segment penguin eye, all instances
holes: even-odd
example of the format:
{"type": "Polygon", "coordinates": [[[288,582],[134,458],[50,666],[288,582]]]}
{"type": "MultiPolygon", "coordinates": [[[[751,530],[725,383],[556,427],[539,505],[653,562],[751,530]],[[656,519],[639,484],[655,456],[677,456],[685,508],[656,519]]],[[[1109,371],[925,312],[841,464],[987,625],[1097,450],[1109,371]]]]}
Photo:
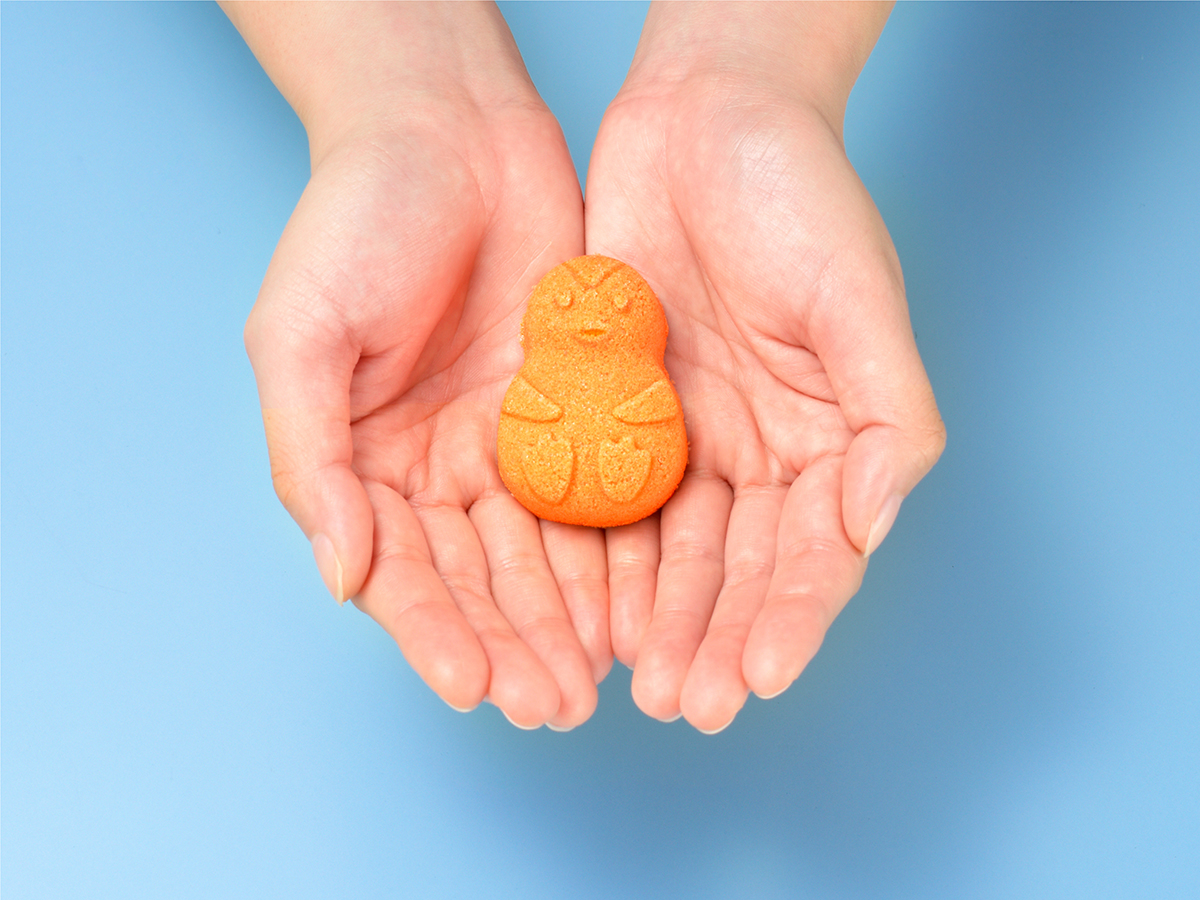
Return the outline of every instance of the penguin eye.
{"type": "Polygon", "coordinates": [[[623,311],[628,307],[629,300],[627,295],[623,292],[619,291],[614,291],[611,295],[611,299],[613,304],[616,309],[623,311]]]}

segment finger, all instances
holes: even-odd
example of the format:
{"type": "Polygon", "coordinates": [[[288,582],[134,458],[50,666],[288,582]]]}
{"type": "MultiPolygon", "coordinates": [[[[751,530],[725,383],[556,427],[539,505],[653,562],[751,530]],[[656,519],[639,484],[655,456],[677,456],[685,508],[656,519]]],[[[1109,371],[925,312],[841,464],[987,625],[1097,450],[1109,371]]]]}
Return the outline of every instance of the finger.
{"type": "Polygon", "coordinates": [[[860,585],[867,562],[846,536],[841,519],[842,458],[833,455],[820,458],[804,469],[788,491],[780,517],[775,567],[763,606],[754,621],[746,641],[742,669],[748,687],[761,697],[768,698],[779,694],[791,684],[815,654],[829,626],[860,585]]]}
{"type": "Polygon", "coordinates": [[[469,515],[478,532],[490,574],[490,587],[497,606],[518,636],[552,673],[559,690],[559,705],[546,720],[552,727],[562,730],[573,728],[587,719],[595,709],[598,696],[590,662],[575,632],[546,557],[537,518],[526,510],[505,490],[485,494],[470,507],[469,515]]]}
{"type": "Polygon", "coordinates": [[[891,526],[902,500],[935,464],[945,445],[945,429],[915,343],[898,265],[888,241],[885,250],[876,250],[874,255],[848,254],[828,271],[825,289],[838,297],[854,298],[825,306],[829,313],[815,318],[812,336],[848,424],[856,435],[846,454],[841,501],[845,530],[854,545],[867,556],[876,549],[891,526]],[[891,266],[880,265],[879,257],[890,259],[891,266]]]}
{"type": "Polygon", "coordinates": [[[627,667],[634,668],[640,644],[652,618],[660,557],[660,517],[656,514],[633,524],[607,529],[606,543],[609,579],[610,631],[613,655],[627,667]]]}
{"type": "Polygon", "coordinates": [[[519,728],[537,728],[551,719],[561,705],[555,677],[527,644],[515,632],[497,606],[493,595],[486,557],[474,524],[462,508],[442,505],[415,508],[425,535],[435,569],[485,651],[490,669],[487,697],[519,728]]]}
{"type": "Polygon", "coordinates": [[[855,546],[867,557],[876,550],[892,527],[902,502],[936,462],[945,446],[945,429],[929,393],[930,409],[916,421],[908,421],[901,425],[871,424],[855,436],[846,453],[842,506],[845,528],[855,546]]]}
{"type": "Polygon", "coordinates": [[[375,511],[374,560],[368,576],[354,602],[390,634],[413,669],[450,706],[461,711],[477,707],[489,690],[489,665],[483,647],[435,571],[423,531],[411,508],[398,493],[378,483],[369,482],[366,490],[375,511]]]}
{"type": "Polygon", "coordinates": [[[680,694],[689,668],[705,634],[723,578],[725,541],[732,496],[728,484],[720,479],[688,474],[661,512],[661,555],[653,615],[638,652],[631,687],[635,702],[646,714],[661,720],[672,720],[680,715],[680,694]]]}
{"type": "Polygon", "coordinates": [[[740,489],[735,491],[726,540],[724,581],[705,635],[690,667],[680,696],[680,707],[685,718],[700,731],[711,734],[726,728],[744,704],[749,690],[743,675],[742,664],[747,639],[754,621],[762,607],[774,570],[780,516],[787,490],[783,484],[740,489]]]}
{"type": "Polygon", "coordinates": [[[255,373],[262,408],[274,487],[282,503],[310,540],[322,578],[339,603],[358,592],[371,566],[373,513],[359,478],[352,470],[350,384],[361,352],[336,289],[332,287],[325,268],[313,262],[322,257],[327,215],[321,216],[321,184],[310,182],[277,247],[244,332],[245,345],[255,373]]]}
{"type": "Polygon", "coordinates": [[[589,660],[594,682],[598,685],[610,671],[613,657],[609,633],[609,594],[604,532],[598,529],[541,520],[540,527],[545,553],[573,627],[589,660]]]}
{"type": "Polygon", "coordinates": [[[258,383],[273,483],[280,500],[311,542],[323,581],[340,604],[358,592],[367,576],[372,554],[373,513],[360,479],[350,468],[353,451],[350,427],[349,383],[355,355],[351,348],[328,335],[318,339],[293,334],[290,326],[267,315],[252,316],[246,327],[246,344],[258,383]]]}

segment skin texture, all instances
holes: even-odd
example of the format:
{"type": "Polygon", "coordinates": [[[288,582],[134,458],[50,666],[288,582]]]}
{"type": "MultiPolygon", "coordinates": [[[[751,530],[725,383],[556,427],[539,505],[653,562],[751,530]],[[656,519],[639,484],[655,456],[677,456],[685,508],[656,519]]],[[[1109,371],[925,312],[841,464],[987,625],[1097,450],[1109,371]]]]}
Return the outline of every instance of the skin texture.
{"type": "Polygon", "coordinates": [[[882,222],[843,153],[840,123],[849,92],[888,10],[866,4],[655,4],[628,79],[605,117],[590,165],[586,217],[561,131],[531,85],[504,22],[492,4],[230,4],[224,8],[308,130],[313,173],[271,262],[244,336],[259,387],[273,478],[279,498],[310,540],[324,581],[339,602],[350,598],[390,633],[414,668],[451,707],[468,710],[487,698],[520,727],[572,728],[590,715],[613,656],[634,667],[633,698],[651,716],[686,718],[704,732],[727,726],[751,690],[771,697],[796,679],[857,584],[903,499],[939,456],[945,435],[911,335],[898,261],[882,222]],[[516,502],[500,480],[496,456],[497,410],[522,361],[517,335],[526,299],[543,273],[586,251],[627,261],[644,276],[663,304],[671,333],[665,364],[679,392],[691,439],[689,466],[677,492],[654,517],[607,531],[540,521],[516,502]]]}

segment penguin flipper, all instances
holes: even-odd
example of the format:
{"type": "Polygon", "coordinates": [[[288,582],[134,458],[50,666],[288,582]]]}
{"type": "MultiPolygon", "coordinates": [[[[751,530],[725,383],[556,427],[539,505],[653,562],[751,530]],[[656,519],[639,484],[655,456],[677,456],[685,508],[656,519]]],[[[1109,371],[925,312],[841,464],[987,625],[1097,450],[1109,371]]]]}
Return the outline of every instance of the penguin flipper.
{"type": "Polygon", "coordinates": [[[502,412],[520,419],[531,422],[544,423],[556,421],[563,415],[564,410],[530,384],[525,378],[518,374],[511,383],[503,399],[502,412]]]}
{"type": "Polygon", "coordinates": [[[612,412],[614,417],[627,424],[648,424],[668,421],[675,418],[680,412],[680,405],[675,391],[665,378],[655,382],[645,389],[615,407],[612,412]]]}

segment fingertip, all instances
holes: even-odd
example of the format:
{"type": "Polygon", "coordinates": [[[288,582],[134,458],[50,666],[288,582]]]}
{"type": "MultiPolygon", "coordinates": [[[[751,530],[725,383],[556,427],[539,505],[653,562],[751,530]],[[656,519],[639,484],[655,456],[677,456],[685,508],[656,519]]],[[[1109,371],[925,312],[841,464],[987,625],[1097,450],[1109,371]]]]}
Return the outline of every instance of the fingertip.
{"type": "Polygon", "coordinates": [[[866,557],[877,549],[893,525],[902,502],[937,460],[945,441],[939,418],[936,427],[918,442],[894,426],[873,425],[863,429],[854,439],[847,450],[843,468],[842,515],[846,535],[857,550],[866,557]]]}
{"type": "MultiPolygon", "coordinates": [[[[450,707],[459,711],[468,711],[477,707],[487,696],[491,674],[488,658],[482,645],[463,617],[453,605],[436,602],[423,602],[412,605],[401,612],[382,615],[381,621],[417,675],[450,707]]],[[[368,605],[365,611],[379,618],[381,610],[368,605]]],[[[356,605],[363,605],[361,599],[356,599],[356,605]]],[[[379,593],[373,585],[370,591],[379,593]]]]}
{"type": "Polygon", "coordinates": [[[798,646],[793,652],[784,647],[752,647],[748,643],[746,657],[743,662],[743,674],[750,691],[761,699],[772,699],[784,693],[796,680],[816,654],[816,648],[798,646]]]}
{"type": "Polygon", "coordinates": [[[603,682],[611,672],[614,660],[613,656],[610,652],[592,659],[592,670],[594,682],[597,686],[603,682]]]}
{"type": "Polygon", "coordinates": [[[568,731],[582,724],[589,719],[594,712],[598,704],[598,692],[592,684],[586,689],[581,687],[563,695],[563,700],[559,710],[555,714],[546,724],[553,730],[560,731],[568,731]]]}
{"type": "Polygon", "coordinates": [[[536,722],[524,723],[515,718],[501,707],[500,711],[513,726],[521,730],[530,731],[539,729],[545,723],[540,721],[536,722]]]}
{"type": "Polygon", "coordinates": [[[346,600],[344,568],[330,538],[323,532],[318,532],[311,540],[312,550],[318,569],[325,584],[339,606],[343,606],[346,600]]]}
{"type": "Polygon", "coordinates": [[[647,715],[663,722],[673,722],[682,715],[679,702],[681,685],[676,683],[670,672],[663,671],[645,660],[634,668],[631,683],[631,696],[638,708],[647,715]]]}
{"type": "Polygon", "coordinates": [[[697,731],[707,736],[713,736],[727,729],[733,722],[735,718],[730,718],[722,724],[709,728],[702,727],[693,723],[697,731]]]}
{"type": "Polygon", "coordinates": [[[323,537],[330,545],[326,552],[332,551],[332,564],[327,560],[324,566],[318,556],[318,564],[325,582],[339,604],[361,592],[370,570],[374,545],[376,512],[366,487],[349,466],[331,467],[313,486],[314,501],[311,506],[317,526],[313,538],[314,556],[317,556],[317,537],[323,537]]]}
{"type": "Polygon", "coordinates": [[[495,705],[513,725],[524,730],[533,730],[551,721],[556,715],[561,704],[560,692],[549,671],[541,667],[536,671],[529,669],[522,673],[503,667],[492,671],[490,686],[486,693],[488,701],[495,705]]]}
{"type": "Polygon", "coordinates": [[[277,471],[275,475],[276,490],[286,509],[309,538],[314,559],[324,584],[339,605],[358,594],[362,589],[370,571],[376,524],[376,514],[366,488],[348,466],[329,465],[301,479],[277,471]]]}
{"type": "Polygon", "coordinates": [[[754,692],[757,697],[761,700],[768,701],[776,698],[784,693],[791,685],[790,683],[780,688],[769,693],[754,692]]]}
{"type": "Polygon", "coordinates": [[[715,734],[728,726],[743,707],[750,694],[741,670],[746,630],[726,628],[710,632],[699,649],[689,669],[680,694],[679,706],[688,722],[699,731],[706,734],[715,734]]]}
{"type": "Polygon", "coordinates": [[[637,651],[639,640],[631,637],[623,630],[613,631],[613,658],[630,670],[636,670],[637,651]]]}
{"type": "Polygon", "coordinates": [[[709,695],[699,697],[686,686],[680,701],[684,718],[698,731],[707,735],[714,735],[727,728],[734,720],[744,705],[749,694],[745,688],[733,691],[725,689],[718,690],[709,695]]]}
{"type": "Polygon", "coordinates": [[[543,660],[557,684],[559,703],[548,722],[560,727],[573,728],[586,721],[594,712],[598,703],[598,691],[593,669],[581,646],[565,644],[556,652],[549,655],[543,660]]]}
{"type": "Polygon", "coordinates": [[[635,631],[628,628],[614,628],[612,632],[612,649],[613,657],[627,668],[635,671],[641,637],[645,630],[644,626],[635,631]]]}
{"type": "Polygon", "coordinates": [[[791,674],[792,665],[780,665],[781,660],[760,655],[754,657],[748,656],[744,664],[744,676],[751,691],[759,698],[765,700],[773,699],[786,691],[796,679],[791,674]]]}
{"type": "Polygon", "coordinates": [[[593,685],[599,685],[607,676],[611,670],[613,662],[613,656],[606,632],[601,640],[596,634],[586,633],[579,637],[588,665],[593,685]]]}
{"type": "Polygon", "coordinates": [[[885,499],[873,519],[868,534],[863,551],[864,556],[869,557],[879,546],[887,535],[895,521],[903,499],[899,494],[892,494],[885,499]]]}
{"type": "Polygon", "coordinates": [[[562,593],[570,624],[587,666],[587,673],[593,687],[601,683],[611,671],[613,659],[609,630],[609,615],[606,586],[601,582],[591,597],[574,592],[569,583],[563,586],[562,593]]]}
{"type": "Polygon", "coordinates": [[[478,643],[463,636],[459,644],[459,652],[450,657],[433,657],[418,673],[436,694],[455,711],[471,711],[480,705],[487,696],[490,671],[486,656],[478,643]]]}
{"type": "Polygon", "coordinates": [[[770,610],[756,622],[748,637],[742,659],[742,673],[749,690],[762,699],[770,699],[780,695],[790,687],[816,654],[823,640],[824,630],[801,605],[787,604],[785,600],[770,610]]]}

